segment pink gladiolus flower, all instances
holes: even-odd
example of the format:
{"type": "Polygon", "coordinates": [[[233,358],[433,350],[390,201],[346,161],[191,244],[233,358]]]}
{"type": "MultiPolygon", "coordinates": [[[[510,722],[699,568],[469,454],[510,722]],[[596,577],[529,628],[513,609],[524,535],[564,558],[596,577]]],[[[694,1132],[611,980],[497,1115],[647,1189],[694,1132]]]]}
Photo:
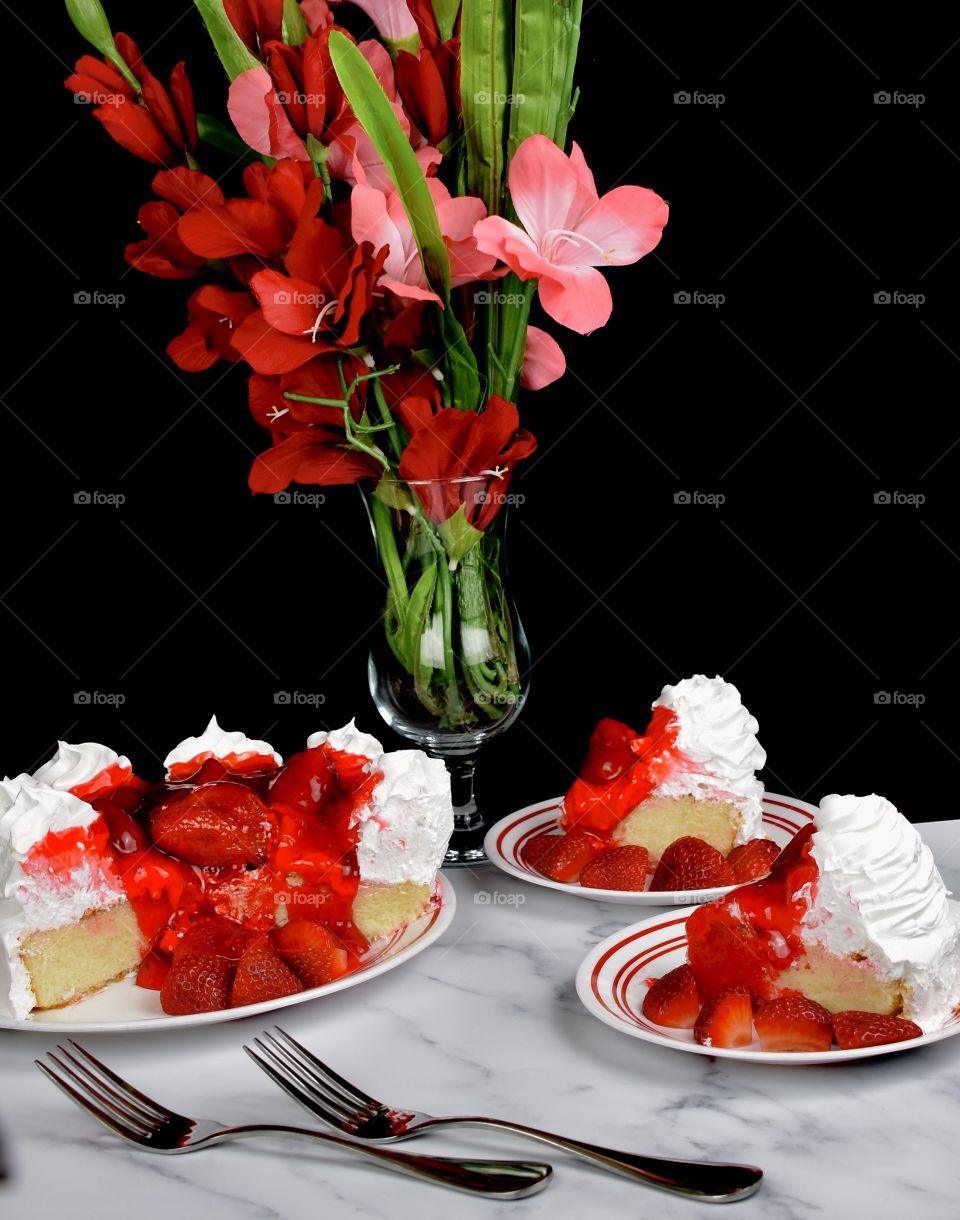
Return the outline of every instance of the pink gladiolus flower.
{"type": "MultiPolygon", "coordinates": [[[[359,183],[351,192],[351,230],[355,242],[369,241],[377,251],[387,245],[389,249],[379,285],[407,299],[439,301],[439,297],[428,287],[410,223],[399,195],[394,191],[387,193],[359,183]]],[[[473,234],[476,225],[486,214],[483,201],[471,196],[455,197],[436,179],[430,178],[427,183],[437,209],[438,219],[450,260],[452,287],[490,277],[496,258],[479,252],[473,234]]]]}
{"type": "Polygon", "coordinates": [[[668,217],[668,206],[653,190],[635,186],[620,186],[600,197],[581,150],[575,142],[568,157],[546,136],[534,135],[521,142],[509,167],[509,186],[513,203],[523,228],[495,215],[479,221],[474,231],[479,249],[504,261],[523,280],[538,278],[540,299],[545,311],[559,323],[584,334],[606,323],[613,307],[609,287],[597,267],[633,264],[657,245],[668,217]]]}
{"type": "Polygon", "coordinates": [[[419,44],[419,33],[417,24],[412,15],[405,0],[328,0],[334,7],[350,1],[365,12],[385,41],[395,45],[399,44],[408,50],[416,50],[419,44]]]}
{"type": "Polygon", "coordinates": [[[533,390],[542,388],[559,379],[567,369],[564,355],[559,345],[551,335],[537,327],[528,326],[520,382],[523,387],[533,390]]]}

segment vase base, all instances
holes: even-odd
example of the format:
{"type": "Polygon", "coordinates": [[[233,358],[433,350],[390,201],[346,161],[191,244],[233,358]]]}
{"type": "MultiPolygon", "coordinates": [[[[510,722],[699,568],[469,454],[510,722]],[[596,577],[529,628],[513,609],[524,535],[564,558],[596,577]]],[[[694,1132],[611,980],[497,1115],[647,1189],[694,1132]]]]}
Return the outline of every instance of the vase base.
{"type": "Polygon", "coordinates": [[[482,845],[457,847],[452,842],[445,855],[442,868],[470,867],[485,864],[488,858],[482,845]]]}

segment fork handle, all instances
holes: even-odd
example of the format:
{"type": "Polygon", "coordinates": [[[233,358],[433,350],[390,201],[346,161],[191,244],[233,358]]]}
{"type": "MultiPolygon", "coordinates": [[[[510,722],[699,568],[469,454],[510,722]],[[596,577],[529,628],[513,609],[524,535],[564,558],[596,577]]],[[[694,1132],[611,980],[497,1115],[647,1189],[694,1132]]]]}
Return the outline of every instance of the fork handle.
{"type": "Polygon", "coordinates": [[[533,1162],[479,1160],[413,1155],[364,1144],[312,1129],[272,1124],[253,1124],[227,1128],[216,1133],[217,1138],[242,1138],[260,1136],[284,1136],[341,1147],[407,1176],[448,1186],[467,1193],[506,1200],[524,1197],[537,1192],[548,1184],[553,1168],[547,1163],[533,1162]]]}
{"type": "Polygon", "coordinates": [[[427,1120],[418,1126],[418,1133],[440,1126],[461,1126],[494,1128],[529,1137],[554,1146],[609,1171],[663,1190],[708,1202],[732,1202],[751,1196],[760,1186],[764,1172],[757,1167],[739,1164],[671,1159],[624,1152],[572,1139],[535,1128],[502,1120],[474,1116],[459,1118],[427,1120]]]}

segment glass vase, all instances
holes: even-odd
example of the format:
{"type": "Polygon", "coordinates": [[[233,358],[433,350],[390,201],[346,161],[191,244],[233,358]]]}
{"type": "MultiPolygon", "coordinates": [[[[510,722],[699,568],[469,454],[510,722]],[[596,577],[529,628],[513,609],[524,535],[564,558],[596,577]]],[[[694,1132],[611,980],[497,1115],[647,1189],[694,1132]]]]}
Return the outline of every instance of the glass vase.
{"type": "Polygon", "coordinates": [[[476,759],[483,744],[516,722],[528,692],[529,648],[510,593],[504,553],[509,504],[516,498],[504,491],[502,474],[489,472],[473,477],[404,482],[389,474],[364,494],[386,590],[381,629],[368,657],[368,677],[372,697],[385,723],[417,747],[444,761],[451,775],[455,827],[445,864],[468,865],[484,861],[483,839],[488,823],[473,796],[476,759]]]}

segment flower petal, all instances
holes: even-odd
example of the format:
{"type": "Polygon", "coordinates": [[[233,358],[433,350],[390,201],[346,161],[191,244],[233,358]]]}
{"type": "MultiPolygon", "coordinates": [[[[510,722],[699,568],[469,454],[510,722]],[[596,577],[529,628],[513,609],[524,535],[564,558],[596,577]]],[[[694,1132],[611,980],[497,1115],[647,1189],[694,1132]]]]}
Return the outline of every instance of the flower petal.
{"type": "Polygon", "coordinates": [[[539,282],[538,290],[542,307],[555,320],[565,326],[582,334],[586,334],[606,323],[612,311],[612,299],[609,287],[603,275],[593,267],[553,268],[550,278],[542,277],[539,282]]]}
{"type": "Polygon", "coordinates": [[[500,216],[491,216],[477,222],[473,229],[478,251],[492,255],[506,263],[512,271],[522,279],[528,279],[541,273],[541,268],[548,265],[541,258],[534,242],[520,227],[500,216]]]}
{"type": "Polygon", "coordinates": [[[559,379],[566,371],[566,361],[562,350],[556,340],[545,331],[534,326],[528,326],[520,382],[523,387],[533,390],[542,388],[559,379]]]}
{"type": "Polygon", "coordinates": [[[275,92],[272,79],[266,69],[261,66],[239,74],[230,85],[228,99],[228,112],[238,134],[250,147],[263,154],[278,157],[291,157],[298,160],[310,160],[305,145],[293,128],[275,92]]]}
{"type": "Polygon", "coordinates": [[[509,167],[509,187],[512,200],[521,223],[534,242],[539,246],[544,236],[551,230],[565,227],[573,203],[582,187],[578,174],[564,153],[545,135],[532,135],[523,140],[517,149],[509,167]]]}
{"type": "Polygon", "coordinates": [[[576,244],[564,242],[556,260],[582,266],[626,265],[635,262],[653,249],[661,239],[662,231],[667,222],[669,209],[665,201],[653,191],[642,187],[627,185],[609,191],[576,221],[575,230],[592,244],[576,244]]]}

